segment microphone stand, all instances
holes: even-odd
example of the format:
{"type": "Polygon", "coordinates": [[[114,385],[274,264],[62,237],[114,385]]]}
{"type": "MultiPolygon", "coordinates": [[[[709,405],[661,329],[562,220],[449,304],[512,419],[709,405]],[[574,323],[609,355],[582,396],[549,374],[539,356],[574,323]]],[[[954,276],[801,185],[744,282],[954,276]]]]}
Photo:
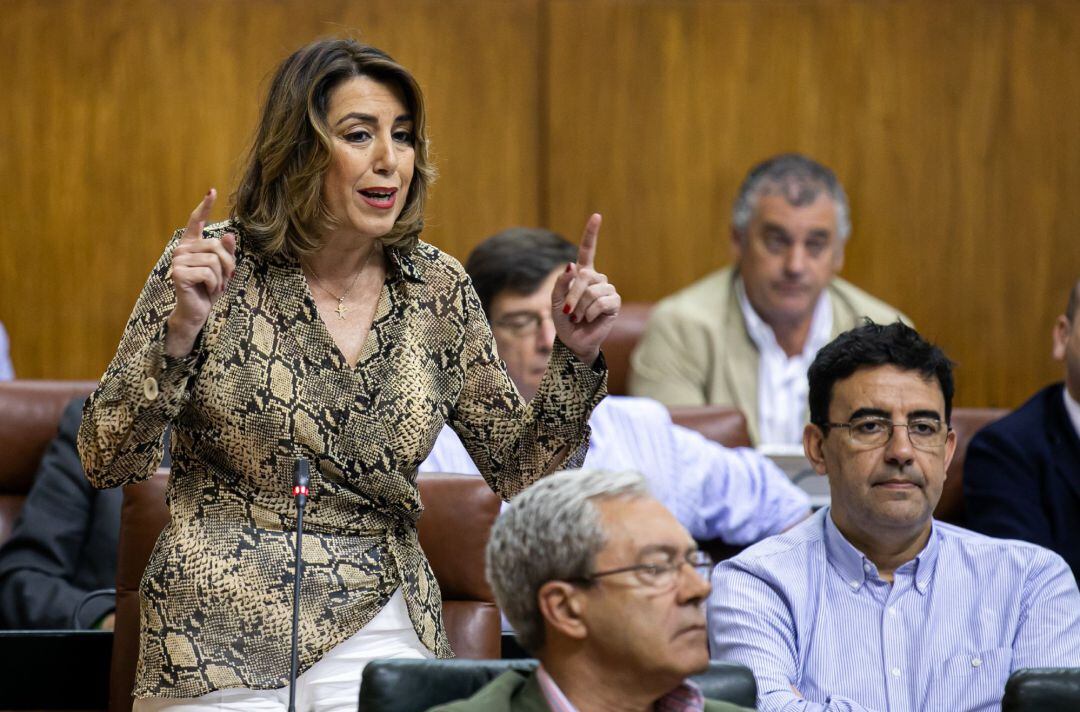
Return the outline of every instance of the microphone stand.
{"type": "Polygon", "coordinates": [[[301,458],[296,462],[294,484],[292,492],[297,504],[297,526],[295,544],[295,561],[291,648],[291,662],[289,684],[289,699],[288,712],[295,712],[295,688],[298,669],[298,647],[299,603],[303,570],[302,547],[303,525],[303,513],[307,498],[310,479],[310,465],[307,459],[301,458]]]}

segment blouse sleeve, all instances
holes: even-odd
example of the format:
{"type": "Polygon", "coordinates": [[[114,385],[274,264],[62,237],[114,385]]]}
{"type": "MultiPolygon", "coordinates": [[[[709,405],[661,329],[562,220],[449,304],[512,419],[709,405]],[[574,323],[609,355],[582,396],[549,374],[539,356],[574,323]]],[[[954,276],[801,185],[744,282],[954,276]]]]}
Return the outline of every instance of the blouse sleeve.
{"type": "Polygon", "coordinates": [[[589,437],[588,419],[593,409],[606,394],[607,371],[602,354],[594,366],[583,364],[557,338],[545,374],[535,397],[527,404],[523,401],[498,356],[491,331],[476,294],[470,283],[466,282],[464,300],[467,313],[464,350],[466,362],[464,384],[448,422],[460,437],[467,451],[492,489],[506,501],[543,476],[561,468],[579,467],[583,461],[589,437]]]}
{"type": "Polygon", "coordinates": [[[166,426],[180,412],[189,380],[194,372],[200,340],[187,356],[180,358],[169,357],[164,352],[166,321],[176,302],[170,279],[171,255],[183,231],[177,230],[149,276],[129,318],[116,354],[101,379],[98,387],[86,402],[78,435],[78,449],[89,481],[97,488],[112,487],[148,478],[162,460],[162,437],[166,426]]]}

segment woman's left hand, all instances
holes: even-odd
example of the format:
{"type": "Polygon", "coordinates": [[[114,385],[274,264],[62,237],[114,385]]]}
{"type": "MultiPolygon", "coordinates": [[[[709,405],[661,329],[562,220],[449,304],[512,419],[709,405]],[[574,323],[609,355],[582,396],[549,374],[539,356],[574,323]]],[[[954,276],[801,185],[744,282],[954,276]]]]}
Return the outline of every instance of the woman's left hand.
{"type": "Polygon", "coordinates": [[[600,346],[609,333],[621,306],[621,297],[605,276],[594,269],[596,246],[602,216],[595,212],[587,221],[579,247],[577,262],[568,265],[555,283],[552,293],[552,315],[557,336],[584,364],[592,365],[599,354],[600,346]]]}

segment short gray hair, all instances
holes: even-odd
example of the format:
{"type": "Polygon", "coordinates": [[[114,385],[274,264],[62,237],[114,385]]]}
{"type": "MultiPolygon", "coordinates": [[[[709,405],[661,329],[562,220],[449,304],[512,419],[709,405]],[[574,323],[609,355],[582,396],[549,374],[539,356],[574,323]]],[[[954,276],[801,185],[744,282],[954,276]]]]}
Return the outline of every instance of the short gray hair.
{"type": "Polygon", "coordinates": [[[534,655],[544,645],[545,629],[537,598],[540,587],[549,581],[577,579],[591,575],[596,555],[607,542],[598,511],[592,501],[622,497],[641,498],[651,496],[643,475],[633,471],[573,470],[556,473],[540,480],[513,499],[494,524],[486,550],[486,572],[497,602],[509,621],[521,646],[534,655]]]}
{"type": "Polygon", "coordinates": [[[761,196],[768,194],[781,194],[794,206],[805,206],[815,201],[823,189],[832,199],[835,207],[838,240],[843,244],[850,234],[851,229],[848,200],[843,188],[836,176],[829,168],[801,154],[791,153],[772,157],[752,168],[742,183],[732,211],[732,225],[739,234],[745,236],[761,196]]]}

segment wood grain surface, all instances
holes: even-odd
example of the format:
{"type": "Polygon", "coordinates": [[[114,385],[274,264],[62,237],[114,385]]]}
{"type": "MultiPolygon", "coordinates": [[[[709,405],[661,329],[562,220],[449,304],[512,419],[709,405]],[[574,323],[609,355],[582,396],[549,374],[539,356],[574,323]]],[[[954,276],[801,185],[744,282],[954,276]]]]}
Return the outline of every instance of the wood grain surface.
{"type": "Polygon", "coordinates": [[[1080,267],[1080,3],[1067,0],[987,1],[753,0],[399,0],[379,2],[10,0],[0,3],[0,67],[7,95],[0,109],[0,316],[10,335],[19,377],[94,378],[104,369],[147,272],[170,234],[210,184],[231,193],[271,70],[289,51],[318,36],[351,35],[384,48],[416,74],[429,101],[431,135],[439,173],[424,237],[462,259],[481,238],[508,225],[544,223],[576,240],[590,210],[605,213],[598,262],[629,300],[655,300],[728,262],[729,206],[747,168],[777,151],[801,150],[832,166],[848,189],[854,227],[842,275],[905,311],[959,363],[957,404],[1012,407],[1063,372],[1050,358],[1050,328],[1080,267]]]}

